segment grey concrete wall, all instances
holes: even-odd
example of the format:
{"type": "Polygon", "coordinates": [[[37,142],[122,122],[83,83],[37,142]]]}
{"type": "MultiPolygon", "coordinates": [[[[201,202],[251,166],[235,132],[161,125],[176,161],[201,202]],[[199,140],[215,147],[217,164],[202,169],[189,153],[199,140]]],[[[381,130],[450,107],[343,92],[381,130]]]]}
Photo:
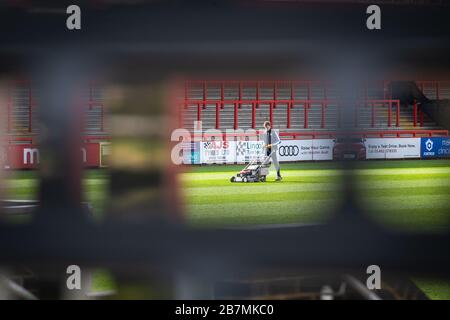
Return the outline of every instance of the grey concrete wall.
{"type": "Polygon", "coordinates": [[[450,100],[432,100],[423,104],[423,108],[424,112],[430,116],[438,125],[446,129],[450,129],[450,100]]]}

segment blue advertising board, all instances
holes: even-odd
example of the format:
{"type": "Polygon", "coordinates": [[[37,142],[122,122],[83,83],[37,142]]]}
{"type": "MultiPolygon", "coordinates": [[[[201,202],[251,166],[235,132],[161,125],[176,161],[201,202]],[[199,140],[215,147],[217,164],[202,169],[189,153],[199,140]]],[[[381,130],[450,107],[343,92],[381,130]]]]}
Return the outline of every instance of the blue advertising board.
{"type": "Polygon", "coordinates": [[[183,164],[200,164],[200,142],[183,142],[182,148],[183,152],[183,156],[182,161],[183,164]]]}
{"type": "Polygon", "coordinates": [[[421,137],[421,158],[450,158],[450,137],[421,137]]]}
{"type": "Polygon", "coordinates": [[[190,150],[192,151],[191,156],[191,163],[194,164],[199,164],[201,163],[200,158],[200,151],[201,153],[200,146],[200,142],[191,142],[192,149],[190,150]]]}

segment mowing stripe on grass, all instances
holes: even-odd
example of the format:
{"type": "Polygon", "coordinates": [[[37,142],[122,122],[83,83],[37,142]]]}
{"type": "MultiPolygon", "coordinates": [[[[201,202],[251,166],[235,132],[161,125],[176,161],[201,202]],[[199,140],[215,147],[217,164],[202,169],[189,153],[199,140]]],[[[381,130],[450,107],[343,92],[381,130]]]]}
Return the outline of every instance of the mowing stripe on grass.
{"type": "MultiPolygon", "coordinates": [[[[292,192],[280,192],[272,193],[270,197],[267,197],[267,194],[255,194],[251,196],[251,202],[268,203],[268,209],[271,209],[271,203],[276,204],[278,201],[281,207],[285,201],[296,201],[301,203],[307,200],[332,200],[337,198],[339,194],[333,191],[325,192],[305,192],[300,194],[294,191],[292,192]]],[[[195,204],[224,204],[232,202],[235,203],[242,203],[249,202],[249,196],[242,194],[235,194],[231,195],[228,195],[224,197],[212,196],[204,196],[198,195],[190,198],[188,203],[195,204]]]]}
{"type": "MultiPolygon", "coordinates": [[[[300,193],[318,191],[339,191],[341,186],[340,182],[320,183],[313,183],[308,181],[295,184],[295,185],[283,183],[277,183],[275,189],[273,184],[261,183],[239,183],[235,185],[216,186],[200,184],[189,184],[189,187],[184,188],[185,194],[190,197],[199,196],[207,196],[211,195],[218,196],[224,196],[238,194],[252,195],[271,192],[295,192],[300,193]]],[[[369,190],[371,192],[362,194],[364,196],[370,196],[373,194],[386,194],[390,193],[394,195],[403,193],[408,194],[450,194],[450,178],[428,179],[419,179],[414,178],[400,181],[374,181],[370,180],[360,181],[357,184],[357,190],[369,190]]]]}
{"type": "MultiPolygon", "coordinates": [[[[448,200],[448,195],[445,194],[441,195],[406,195],[390,197],[391,196],[386,196],[374,197],[377,199],[371,199],[370,203],[373,205],[373,209],[380,210],[390,210],[388,211],[411,209],[428,209],[432,208],[436,209],[438,208],[442,209],[449,208],[450,204],[448,200]]],[[[428,211],[425,210],[421,210],[424,214],[428,211]]]]}
{"type": "Polygon", "coordinates": [[[413,208],[399,209],[397,208],[393,210],[375,210],[370,213],[370,217],[376,221],[381,225],[398,230],[402,230],[428,232],[446,232],[448,229],[448,224],[449,218],[447,212],[450,208],[444,210],[441,208],[427,208],[426,210],[427,214],[425,216],[423,208],[413,208]]]}
{"type": "Polygon", "coordinates": [[[303,222],[320,222],[326,217],[333,208],[333,201],[327,200],[306,200],[301,202],[296,201],[272,202],[271,204],[254,202],[216,204],[189,205],[188,208],[191,213],[188,218],[191,222],[205,224],[213,223],[222,224],[270,223],[303,222]]]}
{"type": "MultiPolygon", "coordinates": [[[[419,175],[442,174],[450,175],[450,167],[437,167],[429,168],[427,167],[423,168],[394,168],[372,169],[361,169],[349,170],[357,175],[419,175]]],[[[295,170],[283,170],[283,174],[291,176],[331,176],[342,175],[346,170],[333,169],[313,170],[302,170],[299,168],[295,170]]],[[[220,167],[217,167],[217,172],[210,172],[212,171],[205,172],[185,173],[181,174],[181,179],[195,180],[202,179],[200,180],[217,179],[228,179],[232,176],[229,172],[220,170],[220,167]]]]}
{"type": "Polygon", "coordinates": [[[337,183],[303,183],[292,185],[290,184],[278,183],[275,188],[272,184],[260,183],[255,184],[249,183],[245,184],[243,183],[236,186],[211,187],[189,187],[184,189],[185,194],[189,196],[206,196],[210,195],[219,196],[223,196],[239,194],[243,196],[248,195],[263,194],[267,197],[267,193],[295,193],[319,191],[337,191],[341,184],[337,183]]]}

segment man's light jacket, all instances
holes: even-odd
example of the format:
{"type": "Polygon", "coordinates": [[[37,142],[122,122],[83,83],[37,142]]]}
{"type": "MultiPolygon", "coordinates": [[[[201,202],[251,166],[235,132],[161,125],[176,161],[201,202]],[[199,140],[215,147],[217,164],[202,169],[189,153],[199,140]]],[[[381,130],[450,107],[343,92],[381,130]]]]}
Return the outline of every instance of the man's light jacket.
{"type": "MultiPolygon", "coordinates": [[[[281,144],[281,141],[278,134],[276,130],[272,129],[271,132],[271,138],[272,150],[277,150],[279,144],[281,144]]],[[[265,145],[269,144],[267,131],[266,129],[262,135],[262,139],[265,145]]]]}

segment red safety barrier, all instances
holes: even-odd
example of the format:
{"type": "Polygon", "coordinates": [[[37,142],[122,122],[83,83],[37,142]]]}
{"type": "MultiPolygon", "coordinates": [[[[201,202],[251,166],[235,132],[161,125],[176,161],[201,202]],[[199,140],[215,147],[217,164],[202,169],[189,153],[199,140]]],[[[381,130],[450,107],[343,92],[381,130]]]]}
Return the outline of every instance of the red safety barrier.
{"type": "MultiPolygon", "coordinates": [[[[27,110],[28,122],[25,127],[18,129],[29,133],[33,133],[33,109],[37,106],[34,100],[32,86],[28,81],[24,80],[18,80],[8,85],[7,92],[6,106],[7,128],[7,133],[13,134],[17,132],[13,126],[13,117],[15,105],[14,104],[14,87],[21,86],[25,87],[28,92],[27,97],[27,110]]],[[[105,119],[104,105],[102,101],[97,101],[94,99],[93,88],[92,82],[89,86],[89,99],[87,103],[89,110],[92,110],[93,106],[98,106],[100,109],[100,120],[99,118],[100,126],[100,132],[104,132],[105,128],[104,123],[105,119]]]]}
{"type": "MultiPolygon", "coordinates": [[[[330,104],[336,105],[338,109],[337,121],[340,128],[342,108],[337,100],[315,100],[295,99],[291,100],[285,99],[276,100],[270,99],[263,99],[221,100],[209,99],[201,102],[194,100],[187,100],[182,103],[184,106],[197,105],[197,121],[201,121],[201,104],[206,105],[215,105],[219,104],[224,105],[234,105],[233,118],[233,125],[234,129],[238,129],[239,109],[243,104],[252,105],[252,120],[251,127],[255,129],[256,107],[262,104],[269,104],[269,119],[273,124],[273,109],[278,105],[283,104],[287,106],[286,114],[287,120],[286,125],[287,129],[291,127],[291,109],[295,105],[299,105],[303,107],[304,119],[303,128],[309,129],[309,110],[312,104],[321,104],[321,127],[325,129],[326,113],[326,107],[330,104]]],[[[376,108],[382,107],[383,108],[387,106],[388,115],[387,122],[387,126],[391,128],[392,116],[392,105],[396,106],[396,127],[400,127],[400,101],[391,99],[384,100],[376,99],[371,99],[364,102],[366,104],[371,106],[371,127],[375,127],[376,115],[376,108]]],[[[216,129],[221,129],[217,124],[220,124],[220,116],[219,109],[216,107],[216,129]]],[[[358,127],[357,115],[360,109],[357,103],[355,113],[355,127],[358,127]]]]}
{"type": "MultiPolygon", "coordinates": [[[[184,110],[191,106],[197,106],[197,121],[201,121],[201,113],[200,103],[204,109],[208,105],[219,103],[222,110],[225,104],[234,105],[233,126],[236,130],[238,126],[239,109],[241,109],[243,104],[250,104],[252,107],[252,128],[255,128],[256,122],[256,110],[262,104],[269,104],[269,119],[273,124],[274,118],[272,109],[276,109],[278,104],[285,104],[288,106],[287,117],[288,128],[291,124],[291,117],[290,112],[294,102],[305,101],[306,105],[303,105],[305,116],[304,128],[308,128],[308,110],[311,106],[306,101],[312,101],[311,96],[311,85],[321,83],[313,80],[303,81],[269,80],[244,81],[246,83],[251,83],[255,91],[255,99],[243,99],[244,83],[242,80],[225,80],[221,81],[213,80],[209,81],[197,80],[185,81],[184,88],[184,101],[181,103],[184,110]],[[208,85],[220,85],[220,99],[207,99],[208,85]],[[295,85],[305,85],[307,92],[307,99],[299,100],[295,100],[295,85]],[[290,99],[286,100],[278,99],[278,90],[280,85],[286,85],[287,83],[290,88],[290,99]],[[225,85],[232,85],[236,86],[238,99],[225,99],[225,85]],[[272,90],[272,99],[260,99],[261,86],[268,83],[272,90]],[[201,99],[189,99],[189,89],[196,86],[202,87],[202,95],[201,99]]],[[[216,129],[220,129],[220,113],[216,108],[216,129]]],[[[324,100],[327,100],[327,88],[324,86],[324,100]]]]}
{"type": "Polygon", "coordinates": [[[0,141],[3,143],[9,143],[25,141],[32,141],[35,137],[37,135],[23,136],[15,136],[5,135],[1,135],[0,137],[0,141]]]}
{"type": "MultiPolygon", "coordinates": [[[[317,81],[284,81],[280,80],[268,81],[244,81],[240,80],[206,81],[197,80],[185,82],[184,89],[184,99],[181,103],[185,109],[191,106],[197,106],[196,120],[202,121],[202,109],[205,109],[208,105],[216,106],[215,123],[215,128],[220,129],[221,110],[226,105],[230,105],[234,106],[233,113],[233,128],[237,129],[239,125],[239,110],[245,105],[251,106],[251,124],[249,124],[252,128],[256,128],[256,113],[260,105],[269,105],[269,111],[268,118],[273,124],[274,120],[274,110],[280,105],[286,105],[286,128],[292,128],[292,108],[299,107],[303,109],[303,128],[307,129],[310,127],[309,120],[309,115],[312,105],[320,105],[321,111],[320,128],[326,129],[327,113],[328,106],[332,104],[336,105],[338,109],[337,120],[338,127],[341,127],[342,110],[343,106],[339,105],[339,101],[331,99],[330,100],[328,90],[330,84],[317,81]],[[208,98],[208,86],[213,85],[220,89],[220,96],[212,98],[208,98]],[[312,85],[320,85],[322,89],[322,98],[312,97],[312,85]],[[248,85],[246,89],[254,90],[254,98],[244,98],[244,82],[248,85]],[[290,90],[289,98],[279,99],[279,89],[282,88],[290,90]],[[225,86],[230,86],[229,89],[235,92],[237,98],[225,98],[225,86]],[[201,90],[202,94],[197,99],[190,96],[190,88],[196,88],[201,90]],[[261,99],[261,89],[266,84],[265,88],[271,91],[271,97],[266,96],[261,99]],[[300,99],[296,98],[296,88],[302,88],[306,98],[300,99]],[[216,108],[218,103],[221,108],[216,108]]],[[[387,126],[391,127],[393,122],[392,107],[395,106],[395,126],[400,127],[400,100],[386,99],[388,82],[385,80],[380,84],[376,84],[382,86],[383,94],[384,99],[374,99],[369,96],[368,83],[364,88],[364,92],[363,99],[355,106],[354,115],[354,126],[359,127],[360,103],[370,107],[370,127],[376,127],[378,109],[383,108],[387,108],[387,126]]]]}
{"type": "MultiPolygon", "coordinates": [[[[400,126],[400,101],[397,99],[370,99],[365,101],[365,105],[370,104],[371,106],[371,127],[375,127],[376,117],[376,107],[380,105],[383,109],[387,104],[387,126],[390,127],[392,126],[392,106],[395,105],[395,111],[396,109],[395,118],[395,126],[398,127],[400,126]]],[[[355,115],[355,127],[358,127],[358,123],[356,122],[357,116],[355,115]]],[[[358,114],[358,105],[357,103],[355,113],[358,114]]]]}
{"type": "MultiPolygon", "coordinates": [[[[17,136],[0,136],[0,144],[19,144],[23,142],[26,142],[32,144],[36,143],[36,138],[37,140],[38,135],[34,135],[32,136],[23,137],[17,136]]],[[[82,141],[87,143],[103,141],[109,141],[113,138],[110,136],[92,135],[94,136],[85,136],[81,137],[82,141]]]]}
{"type": "MultiPolygon", "coordinates": [[[[256,113],[261,104],[265,104],[269,106],[268,120],[274,121],[274,109],[281,105],[286,105],[286,129],[291,128],[293,124],[292,111],[294,107],[302,108],[304,122],[300,125],[305,129],[310,128],[310,110],[313,104],[320,105],[321,111],[320,128],[326,129],[328,106],[334,103],[338,107],[337,124],[341,128],[341,115],[343,107],[329,97],[329,84],[323,81],[309,80],[250,80],[246,81],[240,80],[213,80],[207,81],[201,80],[185,81],[185,90],[183,104],[186,108],[190,105],[197,106],[197,120],[202,121],[201,108],[198,106],[199,102],[205,109],[209,104],[215,106],[218,102],[221,110],[226,105],[238,106],[234,110],[233,128],[237,128],[239,124],[239,110],[245,105],[251,105],[251,127],[256,128],[256,113]],[[220,89],[220,97],[212,99],[208,98],[209,86],[215,86],[220,89]],[[202,96],[195,99],[190,96],[189,88],[196,88],[202,90],[202,96]],[[286,95],[286,90],[290,90],[290,98],[280,99],[281,88],[286,95]],[[236,98],[225,97],[225,89],[233,91],[236,98]],[[254,98],[244,97],[244,89],[250,89],[254,98]],[[298,89],[302,89],[302,99],[297,99],[296,94],[298,89]],[[322,90],[322,97],[317,97],[318,89],[322,90]],[[265,92],[264,98],[261,97],[263,88],[265,92]],[[313,85],[315,90],[313,98],[313,85]],[[269,91],[272,96],[267,96],[269,91]]],[[[361,100],[369,109],[369,127],[377,128],[377,115],[383,108],[387,108],[387,127],[393,127],[395,118],[395,127],[400,127],[400,102],[391,98],[392,94],[389,89],[389,80],[367,82],[363,88],[361,100]],[[383,92],[383,99],[374,99],[368,88],[380,88],[383,92]],[[393,113],[392,107],[396,108],[393,113]]],[[[429,90],[433,91],[436,99],[442,98],[442,88],[450,86],[450,81],[415,81],[420,88],[430,94],[429,90]]],[[[414,105],[414,110],[420,114],[414,114],[415,121],[412,125],[417,126],[417,121],[423,128],[423,112],[414,105]]],[[[360,105],[356,105],[354,112],[354,128],[360,127],[360,105]]],[[[220,129],[220,110],[216,109],[216,129],[220,129]]]]}
{"type": "MultiPolygon", "coordinates": [[[[436,136],[449,136],[449,130],[384,130],[382,131],[350,131],[346,132],[334,131],[316,131],[294,132],[283,132],[279,133],[280,139],[300,139],[333,138],[343,136],[354,136],[363,138],[372,137],[379,137],[381,138],[389,136],[393,136],[398,138],[407,136],[412,137],[416,137],[427,136],[431,137],[436,136]]],[[[255,138],[260,136],[265,131],[261,130],[255,130],[254,132],[242,133],[213,133],[193,134],[192,137],[194,141],[200,141],[212,138],[219,138],[222,140],[226,141],[230,138],[255,138]]]]}
{"type": "Polygon", "coordinates": [[[417,125],[417,109],[418,109],[417,105],[417,101],[415,100],[414,99],[413,108],[413,126],[416,127],[417,125]]]}
{"type": "Polygon", "coordinates": [[[420,127],[423,127],[424,125],[424,113],[421,107],[420,110],[420,127]]]}
{"type": "Polygon", "coordinates": [[[306,132],[297,132],[289,133],[291,132],[280,133],[280,138],[287,138],[298,139],[306,137],[316,139],[314,138],[323,137],[332,138],[342,136],[357,136],[365,138],[368,137],[380,137],[380,138],[388,136],[402,137],[409,136],[413,137],[426,136],[432,137],[433,136],[449,136],[449,130],[384,130],[382,131],[357,131],[341,132],[337,131],[329,132],[322,131],[306,132]]]}

